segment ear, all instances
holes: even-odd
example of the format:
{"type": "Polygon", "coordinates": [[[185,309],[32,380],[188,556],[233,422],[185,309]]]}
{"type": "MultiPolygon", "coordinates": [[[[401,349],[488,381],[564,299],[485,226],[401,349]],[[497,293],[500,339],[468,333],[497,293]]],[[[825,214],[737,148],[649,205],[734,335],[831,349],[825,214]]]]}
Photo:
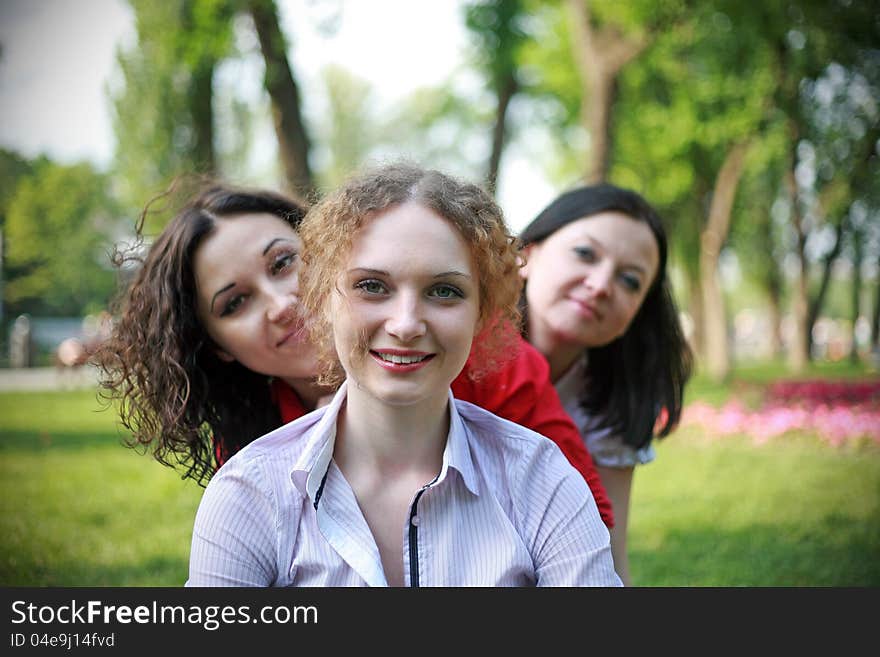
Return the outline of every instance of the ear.
{"type": "Polygon", "coordinates": [[[532,256],[538,252],[540,245],[535,242],[524,247],[520,252],[522,263],[519,270],[519,274],[522,279],[527,280],[529,271],[529,263],[532,256]]]}
{"type": "Polygon", "coordinates": [[[215,355],[222,361],[230,363],[236,360],[233,356],[221,348],[215,346],[214,351],[215,355]]]}

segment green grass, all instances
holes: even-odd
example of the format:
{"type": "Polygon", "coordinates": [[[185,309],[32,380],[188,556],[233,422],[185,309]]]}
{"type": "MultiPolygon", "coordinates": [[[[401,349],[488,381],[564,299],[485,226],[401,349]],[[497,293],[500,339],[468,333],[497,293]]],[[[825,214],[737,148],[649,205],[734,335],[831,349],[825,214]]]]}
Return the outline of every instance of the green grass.
{"type": "Polygon", "coordinates": [[[9,393],[0,395],[0,584],[16,586],[176,586],[185,582],[192,524],[202,489],[142,455],[122,446],[111,411],[100,411],[93,391],[48,393],[9,393]]]}
{"type": "Polygon", "coordinates": [[[687,427],[658,444],[656,462],[637,469],[634,481],[629,542],[633,584],[654,586],[879,586],[880,578],[880,448],[866,445],[835,449],[813,437],[789,435],[758,446],[745,437],[707,439],[697,428],[687,427]]]}
{"type": "MultiPolygon", "coordinates": [[[[880,574],[880,449],[870,444],[836,449],[808,436],[788,436],[757,447],[745,438],[710,439],[687,427],[658,444],[658,461],[636,471],[631,514],[630,554],[633,582],[643,586],[879,586],[880,574]]],[[[186,578],[192,524],[202,489],[142,455],[122,446],[112,411],[99,411],[93,391],[0,394],[0,586],[180,586],[186,578]]]]}

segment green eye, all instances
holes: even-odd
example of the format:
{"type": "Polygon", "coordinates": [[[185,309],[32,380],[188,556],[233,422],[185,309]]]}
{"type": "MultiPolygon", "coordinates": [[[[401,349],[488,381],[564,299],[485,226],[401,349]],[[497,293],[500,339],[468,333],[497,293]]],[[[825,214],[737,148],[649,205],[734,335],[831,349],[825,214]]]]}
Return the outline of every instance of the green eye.
{"type": "Polygon", "coordinates": [[[431,290],[430,295],[436,298],[443,299],[463,298],[463,293],[458,289],[450,285],[438,285],[431,290]]]}
{"type": "Polygon", "coordinates": [[[355,288],[360,290],[369,295],[379,295],[386,292],[385,286],[382,282],[375,279],[366,279],[355,284],[355,288]]]}

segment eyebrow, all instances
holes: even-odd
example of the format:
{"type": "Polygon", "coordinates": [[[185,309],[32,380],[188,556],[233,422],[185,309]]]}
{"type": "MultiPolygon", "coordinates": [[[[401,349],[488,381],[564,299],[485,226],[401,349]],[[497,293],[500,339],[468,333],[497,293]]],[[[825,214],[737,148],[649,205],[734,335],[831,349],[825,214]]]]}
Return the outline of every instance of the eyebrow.
{"type": "Polygon", "coordinates": [[[270,241],[263,250],[262,255],[266,255],[266,254],[272,247],[274,245],[278,242],[289,242],[293,243],[293,239],[278,237],[270,241]]]}
{"type": "MultiPolygon", "coordinates": [[[[384,270],[380,270],[368,268],[357,267],[349,270],[350,274],[360,273],[361,274],[375,275],[389,277],[390,273],[384,270]]],[[[441,272],[433,275],[432,278],[436,279],[448,277],[461,277],[469,279],[472,277],[469,274],[455,270],[448,270],[450,271],[441,272]]]]}

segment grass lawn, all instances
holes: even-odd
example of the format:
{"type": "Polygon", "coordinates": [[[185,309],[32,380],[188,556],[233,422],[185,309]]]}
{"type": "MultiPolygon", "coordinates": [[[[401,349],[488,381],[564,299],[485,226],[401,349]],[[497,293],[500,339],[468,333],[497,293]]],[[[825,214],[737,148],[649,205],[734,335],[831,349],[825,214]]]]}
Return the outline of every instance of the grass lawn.
{"type": "Polygon", "coordinates": [[[177,586],[185,582],[192,525],[202,489],[142,455],[122,446],[110,411],[100,411],[93,391],[50,393],[8,393],[0,395],[0,585],[55,586],[177,586]]]}
{"type": "MultiPolygon", "coordinates": [[[[880,449],[870,444],[833,449],[812,436],[789,435],[757,447],[746,438],[709,439],[689,426],[659,444],[657,461],[636,471],[631,514],[630,554],[633,583],[643,586],[879,586],[880,579],[880,449]]],[[[148,458],[122,446],[111,411],[99,411],[94,392],[0,393],[0,586],[179,586],[186,580],[191,527],[202,489],[148,458]]]]}

